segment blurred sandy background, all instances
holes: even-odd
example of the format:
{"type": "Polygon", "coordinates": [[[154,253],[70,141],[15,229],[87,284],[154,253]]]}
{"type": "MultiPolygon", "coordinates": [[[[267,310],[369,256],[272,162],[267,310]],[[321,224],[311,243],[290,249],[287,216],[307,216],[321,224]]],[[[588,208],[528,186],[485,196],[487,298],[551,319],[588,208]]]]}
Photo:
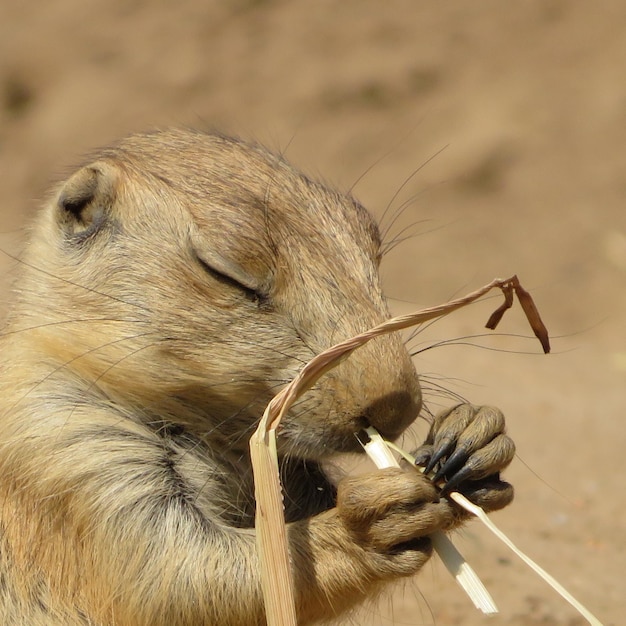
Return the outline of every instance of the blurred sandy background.
{"type": "MultiPolygon", "coordinates": [[[[590,3],[553,0],[518,2],[304,1],[266,1],[25,0],[0,4],[0,249],[18,251],[23,227],[51,182],[63,176],[84,152],[130,131],[177,124],[220,129],[267,143],[306,171],[346,190],[360,177],[354,193],[380,218],[389,230],[388,237],[416,234],[389,253],[383,266],[386,289],[396,312],[437,303],[502,276],[517,272],[534,297],[553,336],[554,353],[544,358],[534,340],[505,337],[467,339],[464,345],[427,350],[416,358],[428,388],[439,384],[476,402],[495,403],[504,409],[520,455],[507,474],[518,490],[516,504],[496,517],[497,522],[607,624],[621,624],[625,613],[626,515],[623,460],[626,446],[626,219],[626,4],[620,1],[590,3]]],[[[435,559],[420,575],[354,621],[365,624],[577,625],[586,623],[571,608],[476,524],[456,539],[491,591],[502,612],[491,619],[478,615],[435,559]]],[[[495,299],[441,321],[416,338],[416,349],[442,340],[480,333],[495,299]]],[[[502,332],[529,334],[518,310],[503,319],[502,332]]],[[[0,253],[0,274],[5,288],[12,261],[0,253]]],[[[451,403],[430,393],[430,406],[451,403]]]]}

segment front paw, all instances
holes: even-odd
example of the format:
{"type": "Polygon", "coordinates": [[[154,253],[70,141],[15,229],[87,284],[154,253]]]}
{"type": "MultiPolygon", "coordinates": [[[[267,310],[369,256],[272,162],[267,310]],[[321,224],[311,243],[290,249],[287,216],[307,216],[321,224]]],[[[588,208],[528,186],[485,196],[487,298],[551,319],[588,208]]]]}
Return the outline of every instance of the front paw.
{"type": "Polygon", "coordinates": [[[422,567],[432,553],[432,545],[428,535],[449,527],[453,522],[455,513],[449,502],[439,497],[438,490],[429,479],[417,472],[407,472],[400,469],[391,468],[355,477],[344,478],[338,485],[337,502],[337,514],[352,541],[363,549],[365,558],[370,561],[373,576],[385,578],[410,575],[422,567]]]}
{"type": "Polygon", "coordinates": [[[478,407],[468,404],[462,404],[441,413],[436,417],[425,443],[415,453],[417,464],[425,466],[427,473],[435,470],[434,482],[444,481],[442,490],[444,494],[453,490],[459,491],[487,511],[500,509],[510,503],[513,497],[513,487],[500,479],[499,472],[509,465],[515,454],[515,446],[511,438],[505,434],[505,420],[503,414],[497,408],[486,406],[478,407]]]}

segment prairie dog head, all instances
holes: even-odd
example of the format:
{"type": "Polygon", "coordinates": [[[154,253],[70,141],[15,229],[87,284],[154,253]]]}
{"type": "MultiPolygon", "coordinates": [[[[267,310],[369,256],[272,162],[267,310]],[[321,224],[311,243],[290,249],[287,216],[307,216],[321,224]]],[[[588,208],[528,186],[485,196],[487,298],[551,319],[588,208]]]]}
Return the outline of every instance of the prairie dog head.
{"type": "MultiPolygon", "coordinates": [[[[80,397],[91,394],[127,416],[158,427],[177,425],[231,448],[243,450],[267,402],[316,353],[383,320],[389,315],[379,285],[380,235],[370,216],[355,200],[312,181],[263,148],[221,136],[178,130],[133,136],[104,151],[62,184],[34,227],[14,326],[39,327],[28,332],[43,368],[50,368],[47,384],[71,386],[80,397]]],[[[399,337],[376,338],[323,378],[285,417],[280,438],[284,451],[313,459],[356,448],[354,433],[369,422],[391,437],[399,434],[415,419],[421,404],[417,375],[399,337]]]]}

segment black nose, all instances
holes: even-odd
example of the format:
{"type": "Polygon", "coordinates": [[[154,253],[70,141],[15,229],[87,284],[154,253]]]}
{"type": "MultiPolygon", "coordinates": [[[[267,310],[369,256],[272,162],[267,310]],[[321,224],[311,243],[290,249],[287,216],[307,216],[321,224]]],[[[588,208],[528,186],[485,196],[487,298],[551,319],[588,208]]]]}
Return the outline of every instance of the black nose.
{"type": "Polygon", "coordinates": [[[364,412],[364,418],[384,436],[389,439],[395,439],[409,426],[414,422],[420,412],[422,403],[420,387],[415,376],[415,384],[409,384],[404,390],[394,391],[380,397],[367,406],[364,412]]]}

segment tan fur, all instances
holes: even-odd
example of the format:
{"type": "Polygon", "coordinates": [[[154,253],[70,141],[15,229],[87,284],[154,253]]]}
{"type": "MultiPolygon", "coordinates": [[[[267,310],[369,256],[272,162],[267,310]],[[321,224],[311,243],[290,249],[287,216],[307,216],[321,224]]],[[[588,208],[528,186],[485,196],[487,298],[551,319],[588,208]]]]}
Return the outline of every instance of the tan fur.
{"type": "MultiPolygon", "coordinates": [[[[368,214],[357,202],[308,179],[262,148],[224,137],[183,130],[134,136],[103,152],[59,186],[35,222],[1,343],[0,386],[0,623],[41,625],[256,625],[264,622],[253,529],[254,504],[247,442],[266,403],[316,353],[385,319],[389,315],[378,283],[379,233],[368,214]]],[[[418,379],[399,337],[377,339],[325,377],[286,417],[279,439],[300,623],[332,617],[355,605],[387,581],[414,573],[431,554],[427,533],[459,523],[459,513],[421,476],[389,471],[341,481],[338,496],[319,464],[338,452],[356,450],[355,432],[368,422],[394,438],[414,420],[421,406],[418,379]]],[[[496,485],[482,495],[496,509],[510,501],[511,492],[496,485]]],[[[511,459],[502,453],[482,474],[495,473],[511,459]]],[[[436,423],[439,430],[459,421],[454,415],[436,423]]],[[[503,425],[481,427],[491,439],[503,425]]]]}

